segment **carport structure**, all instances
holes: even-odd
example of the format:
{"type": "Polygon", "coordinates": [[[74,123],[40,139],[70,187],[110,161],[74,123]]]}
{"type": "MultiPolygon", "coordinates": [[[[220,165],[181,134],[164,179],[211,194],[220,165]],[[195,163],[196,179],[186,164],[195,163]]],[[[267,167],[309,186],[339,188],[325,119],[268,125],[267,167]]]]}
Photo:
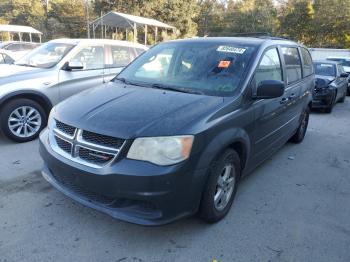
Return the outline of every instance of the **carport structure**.
{"type": "Polygon", "coordinates": [[[30,42],[32,42],[32,35],[38,35],[41,43],[41,40],[42,32],[39,31],[29,26],[12,25],[8,25],[0,24],[0,33],[4,33],[3,32],[7,33],[10,40],[11,40],[11,34],[18,34],[19,41],[22,41],[23,34],[25,33],[29,35],[30,42]]]}
{"type": "Polygon", "coordinates": [[[150,26],[154,31],[155,42],[157,41],[158,29],[159,28],[175,30],[176,28],[172,26],[159,21],[154,19],[148,18],[122,13],[112,11],[108,13],[95,20],[91,23],[93,31],[93,36],[95,39],[96,35],[95,31],[97,27],[101,26],[101,37],[106,39],[106,33],[107,29],[111,28],[115,28],[115,32],[117,33],[119,28],[125,30],[127,39],[128,30],[133,30],[134,42],[137,42],[137,27],[144,27],[145,39],[145,46],[147,43],[147,31],[150,26]]]}

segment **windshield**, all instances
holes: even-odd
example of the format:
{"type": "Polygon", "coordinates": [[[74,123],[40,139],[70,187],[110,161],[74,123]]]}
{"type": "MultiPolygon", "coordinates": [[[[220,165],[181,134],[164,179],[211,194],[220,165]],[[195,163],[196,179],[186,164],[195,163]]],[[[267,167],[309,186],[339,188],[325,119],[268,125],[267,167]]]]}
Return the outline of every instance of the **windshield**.
{"type": "Polygon", "coordinates": [[[46,43],[41,46],[35,49],[20,59],[15,63],[17,65],[28,66],[40,68],[49,68],[55,66],[58,62],[62,60],[65,55],[74,47],[74,45],[62,43],[46,43]]]}
{"type": "Polygon", "coordinates": [[[167,89],[171,88],[175,90],[198,92],[210,95],[228,95],[233,93],[239,88],[239,84],[246,69],[255,50],[255,46],[248,46],[231,43],[220,44],[208,42],[197,43],[167,43],[156,46],[141,56],[120,73],[117,79],[121,79],[131,84],[135,84],[167,89]]]}
{"type": "Polygon", "coordinates": [[[331,76],[336,76],[336,70],[335,65],[331,64],[323,63],[315,63],[314,65],[315,69],[315,73],[316,75],[331,76]]]}
{"type": "Polygon", "coordinates": [[[326,60],[336,61],[341,62],[339,63],[343,66],[350,67],[350,60],[339,58],[329,58],[326,60]]]}

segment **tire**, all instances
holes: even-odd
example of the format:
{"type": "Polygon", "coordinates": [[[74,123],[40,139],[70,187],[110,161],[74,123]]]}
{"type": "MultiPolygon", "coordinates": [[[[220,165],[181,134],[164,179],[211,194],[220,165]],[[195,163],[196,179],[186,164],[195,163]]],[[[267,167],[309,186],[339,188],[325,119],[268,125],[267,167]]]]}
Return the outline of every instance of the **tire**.
{"type": "Polygon", "coordinates": [[[16,142],[27,142],[36,139],[39,135],[41,131],[46,125],[47,120],[47,116],[43,108],[36,102],[32,100],[28,99],[16,99],[10,101],[2,107],[0,115],[0,125],[1,129],[5,136],[12,140],[16,142]]]}
{"type": "Polygon", "coordinates": [[[241,162],[239,156],[235,150],[231,149],[228,149],[218,157],[211,165],[209,169],[209,174],[207,183],[203,192],[199,212],[200,217],[207,222],[212,223],[217,222],[226,216],[230,209],[238,187],[239,179],[241,175],[241,162]],[[213,200],[217,196],[218,201],[213,200]],[[219,176],[221,182],[219,186],[219,176]]]}
{"type": "Polygon", "coordinates": [[[331,113],[333,109],[334,105],[335,107],[337,94],[336,92],[330,104],[324,109],[325,113],[331,113]]]}
{"type": "Polygon", "coordinates": [[[344,103],[346,98],[347,92],[348,91],[345,91],[343,96],[339,101],[340,103],[344,103]]]}
{"type": "Polygon", "coordinates": [[[310,111],[309,107],[307,107],[302,114],[299,126],[295,134],[291,137],[290,141],[294,143],[301,143],[304,139],[307,129],[309,121],[309,117],[310,111]]]}
{"type": "Polygon", "coordinates": [[[329,114],[330,113],[332,112],[334,106],[333,102],[332,104],[328,106],[328,107],[324,109],[325,112],[329,114]]]}

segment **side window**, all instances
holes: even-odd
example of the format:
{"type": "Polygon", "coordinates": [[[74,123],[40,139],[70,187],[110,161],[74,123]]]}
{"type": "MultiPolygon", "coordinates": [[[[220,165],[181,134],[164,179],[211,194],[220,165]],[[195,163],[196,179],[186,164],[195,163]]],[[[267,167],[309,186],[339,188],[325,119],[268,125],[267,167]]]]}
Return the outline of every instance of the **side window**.
{"type": "Polygon", "coordinates": [[[134,58],[135,55],[132,53],[132,49],[130,47],[122,46],[111,46],[112,64],[109,64],[108,67],[124,67],[128,65],[134,58]]]}
{"type": "Polygon", "coordinates": [[[303,60],[303,68],[304,76],[308,76],[312,74],[313,72],[313,64],[312,59],[309,52],[305,48],[301,48],[301,52],[303,60]]]}
{"type": "Polygon", "coordinates": [[[145,50],[139,48],[135,48],[135,49],[137,56],[138,56],[145,52],[145,50]]]}
{"type": "Polygon", "coordinates": [[[0,64],[5,64],[5,59],[3,55],[1,53],[0,55],[0,64]]]}
{"type": "Polygon", "coordinates": [[[5,54],[3,54],[4,60],[4,62],[8,64],[12,64],[14,61],[12,58],[5,54]]]}
{"type": "Polygon", "coordinates": [[[299,80],[302,78],[301,62],[299,54],[298,49],[294,47],[281,47],[284,58],[286,66],[286,69],[287,83],[290,84],[299,80]]]}
{"type": "Polygon", "coordinates": [[[345,73],[344,69],[342,65],[337,65],[338,69],[338,75],[343,74],[341,73],[345,73]]]}
{"type": "Polygon", "coordinates": [[[103,46],[86,46],[81,49],[71,60],[73,62],[80,62],[84,65],[84,70],[103,69],[104,65],[104,50],[103,46]]]}
{"type": "Polygon", "coordinates": [[[20,44],[11,44],[7,46],[6,49],[10,51],[19,51],[20,49],[20,44]]]}
{"type": "Polygon", "coordinates": [[[276,48],[266,51],[256,71],[255,76],[256,86],[258,86],[261,81],[266,80],[277,80],[282,81],[282,70],[279,55],[276,48]]]}

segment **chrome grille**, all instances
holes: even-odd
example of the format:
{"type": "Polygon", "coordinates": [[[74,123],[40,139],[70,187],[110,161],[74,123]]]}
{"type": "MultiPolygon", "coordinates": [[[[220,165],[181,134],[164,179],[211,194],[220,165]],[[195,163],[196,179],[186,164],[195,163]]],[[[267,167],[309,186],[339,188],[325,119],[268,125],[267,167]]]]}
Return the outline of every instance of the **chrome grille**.
{"type": "Polygon", "coordinates": [[[72,148],[72,144],[69,142],[58,137],[56,137],[56,142],[59,148],[66,152],[66,153],[71,154],[72,148]]]}
{"type": "Polygon", "coordinates": [[[124,141],[124,140],[117,138],[115,138],[110,136],[102,135],[87,131],[83,131],[82,136],[82,138],[86,141],[91,143],[95,143],[101,145],[109,147],[118,148],[120,148],[122,145],[124,141]]]}
{"type": "Polygon", "coordinates": [[[56,124],[56,128],[60,131],[64,133],[69,135],[70,136],[74,136],[76,129],[75,127],[68,125],[57,120],[55,120],[56,124]]]}
{"type": "Polygon", "coordinates": [[[76,162],[95,168],[100,168],[111,163],[118,155],[124,144],[125,140],[95,133],[73,127],[61,122],[56,121],[56,124],[50,132],[50,143],[53,150],[57,153],[76,162]]]}
{"type": "Polygon", "coordinates": [[[101,164],[107,163],[107,162],[111,161],[114,157],[114,155],[89,149],[81,147],[79,149],[79,156],[80,158],[92,163],[101,164]]]}

